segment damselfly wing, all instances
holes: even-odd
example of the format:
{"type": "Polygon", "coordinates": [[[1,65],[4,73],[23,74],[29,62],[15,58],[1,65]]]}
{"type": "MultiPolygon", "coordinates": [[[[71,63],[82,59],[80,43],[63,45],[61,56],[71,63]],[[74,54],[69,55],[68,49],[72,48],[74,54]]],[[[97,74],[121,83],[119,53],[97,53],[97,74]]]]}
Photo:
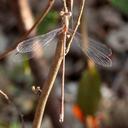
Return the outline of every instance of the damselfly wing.
{"type": "Polygon", "coordinates": [[[107,47],[107,46],[103,44],[98,42],[91,38],[89,38],[88,42],[87,47],[84,47],[82,43],[82,42],[81,38],[82,40],[80,33],[76,33],[76,35],[74,39],[78,42],[78,44],[82,50],[86,55],[87,57],[93,61],[95,62],[93,63],[100,65],[104,67],[110,67],[112,66],[112,62],[110,58],[109,58],[112,54],[112,53],[111,49],[107,47]]]}
{"type": "Polygon", "coordinates": [[[48,53],[47,51],[49,51],[49,54],[53,54],[55,50],[56,46],[57,38],[57,33],[58,35],[60,31],[61,33],[61,30],[63,29],[59,28],[42,35],[36,36],[23,41],[17,45],[16,49],[10,54],[14,56],[13,59],[14,61],[18,62],[22,62],[22,61],[30,59],[34,57],[34,56],[38,56],[36,55],[41,53],[39,52],[42,52],[43,49],[43,54],[48,53]]]}
{"type": "MultiPolygon", "coordinates": [[[[112,53],[111,49],[110,49],[105,45],[94,40],[90,38],[89,39],[88,44],[86,48],[82,45],[81,35],[77,32],[74,38],[73,42],[77,42],[80,47],[84,53],[85,53],[88,58],[95,62],[95,64],[96,64],[100,65],[104,67],[108,67],[112,66],[112,62],[110,58],[109,58],[112,53]]],[[[46,48],[54,42],[52,41],[56,38],[57,39],[62,30],[62,28],[58,28],[43,35],[37,36],[36,37],[25,40],[23,42],[19,43],[19,44],[16,49],[18,55],[19,54],[24,54],[28,55],[28,59],[29,58],[33,57],[33,52],[38,52],[39,47],[43,49],[44,48],[46,48]]],[[[69,30],[69,33],[72,33],[72,30],[69,30]]],[[[56,42],[55,40],[54,43],[56,42]]]]}
{"type": "Polygon", "coordinates": [[[42,48],[46,47],[51,44],[54,38],[55,40],[55,38],[58,32],[59,33],[61,30],[61,28],[57,29],[54,29],[56,30],[50,31],[50,32],[43,35],[37,36],[33,38],[28,39],[18,44],[17,48],[16,46],[17,53],[26,53],[27,54],[32,52],[33,51],[38,51],[39,46],[42,48]]]}

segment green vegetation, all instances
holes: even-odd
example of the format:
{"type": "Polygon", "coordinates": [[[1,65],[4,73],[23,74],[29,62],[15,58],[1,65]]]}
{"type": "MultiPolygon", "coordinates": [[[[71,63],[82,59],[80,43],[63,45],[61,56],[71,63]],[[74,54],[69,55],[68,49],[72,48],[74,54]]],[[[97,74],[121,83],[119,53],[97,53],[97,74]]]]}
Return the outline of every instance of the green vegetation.
{"type": "Polygon", "coordinates": [[[38,34],[42,34],[45,33],[50,27],[50,29],[55,27],[57,24],[58,19],[57,21],[58,17],[58,13],[56,11],[52,11],[48,13],[48,14],[43,21],[44,22],[40,22],[42,23],[38,26],[38,34]]]}
{"type": "Polygon", "coordinates": [[[121,13],[128,14],[128,0],[111,0],[112,5],[119,9],[121,11],[123,12],[121,13]]]}
{"type": "Polygon", "coordinates": [[[80,86],[79,84],[78,90],[77,103],[84,115],[95,115],[95,113],[97,110],[99,104],[100,96],[101,98],[100,89],[101,82],[99,74],[95,67],[91,68],[93,69],[89,69],[83,73],[82,77],[80,81],[80,86]]]}

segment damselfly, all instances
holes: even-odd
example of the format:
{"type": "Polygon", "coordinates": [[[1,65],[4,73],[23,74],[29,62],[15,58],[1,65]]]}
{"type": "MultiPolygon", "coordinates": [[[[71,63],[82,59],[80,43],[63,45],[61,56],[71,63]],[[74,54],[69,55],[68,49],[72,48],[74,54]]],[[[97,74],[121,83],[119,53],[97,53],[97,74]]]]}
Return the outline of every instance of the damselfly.
{"type": "MultiPolygon", "coordinates": [[[[108,67],[112,66],[112,62],[110,58],[108,57],[110,57],[112,53],[111,49],[110,49],[105,45],[94,40],[90,38],[89,39],[88,43],[86,47],[83,47],[81,39],[81,37],[80,33],[77,32],[73,40],[73,42],[77,42],[80,47],[84,53],[85,53],[88,58],[95,62],[95,64],[96,64],[100,65],[104,67],[108,67]]],[[[28,59],[29,58],[33,57],[33,53],[36,52],[38,52],[39,48],[46,48],[51,44],[57,42],[52,40],[54,40],[57,39],[59,35],[62,31],[62,28],[57,28],[59,29],[55,29],[43,35],[41,35],[25,40],[20,43],[19,44],[16,49],[17,53],[17,55],[19,54],[23,54],[28,55],[28,59]]],[[[73,33],[71,32],[73,31],[69,29],[69,34],[73,33]]]]}

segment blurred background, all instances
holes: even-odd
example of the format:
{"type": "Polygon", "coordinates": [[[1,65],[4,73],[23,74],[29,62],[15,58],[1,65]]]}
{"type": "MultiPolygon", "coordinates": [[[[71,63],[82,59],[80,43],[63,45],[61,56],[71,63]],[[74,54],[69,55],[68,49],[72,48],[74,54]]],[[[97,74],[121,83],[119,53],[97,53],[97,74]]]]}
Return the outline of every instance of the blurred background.
{"type": "MultiPolygon", "coordinates": [[[[85,11],[85,17],[87,24],[88,36],[101,42],[111,48],[113,53],[111,57],[113,64],[111,68],[105,68],[98,66],[90,66],[90,62],[86,56],[84,55],[76,44],[72,44],[72,47],[69,53],[66,57],[65,90],[65,120],[63,124],[59,124],[59,115],[61,95],[60,91],[61,87],[61,75],[62,71],[60,70],[56,79],[53,90],[47,104],[44,118],[42,124],[42,128],[128,128],[128,52],[128,0],[86,0],[85,11]]],[[[16,60],[14,54],[10,53],[2,59],[0,61],[0,90],[6,93],[11,100],[9,103],[1,94],[0,97],[0,128],[20,128],[24,125],[25,128],[31,128],[39,95],[32,91],[32,86],[42,88],[44,81],[47,77],[48,72],[53,58],[53,48],[51,44],[50,49],[44,49],[42,59],[36,58],[29,60],[24,57],[19,59],[25,60],[23,61],[16,60]],[[23,115],[23,120],[21,119],[21,115],[23,115]]],[[[13,47],[15,43],[31,26],[38,15],[46,8],[48,1],[46,0],[0,0],[0,55],[9,48],[13,47]]],[[[61,26],[62,24],[59,12],[62,10],[63,4],[61,0],[55,0],[55,3],[52,9],[38,27],[29,36],[41,35],[61,26]]],[[[74,0],[73,15],[72,24],[74,25],[80,9],[80,1],[74,0]]]]}

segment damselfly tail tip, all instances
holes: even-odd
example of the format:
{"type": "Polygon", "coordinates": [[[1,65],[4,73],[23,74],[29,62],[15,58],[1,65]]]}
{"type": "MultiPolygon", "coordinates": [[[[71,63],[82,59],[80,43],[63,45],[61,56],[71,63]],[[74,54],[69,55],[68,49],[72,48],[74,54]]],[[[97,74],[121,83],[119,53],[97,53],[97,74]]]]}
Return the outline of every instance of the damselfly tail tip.
{"type": "Polygon", "coordinates": [[[64,115],[62,114],[60,114],[59,121],[61,123],[63,123],[64,119],[64,115]]]}

